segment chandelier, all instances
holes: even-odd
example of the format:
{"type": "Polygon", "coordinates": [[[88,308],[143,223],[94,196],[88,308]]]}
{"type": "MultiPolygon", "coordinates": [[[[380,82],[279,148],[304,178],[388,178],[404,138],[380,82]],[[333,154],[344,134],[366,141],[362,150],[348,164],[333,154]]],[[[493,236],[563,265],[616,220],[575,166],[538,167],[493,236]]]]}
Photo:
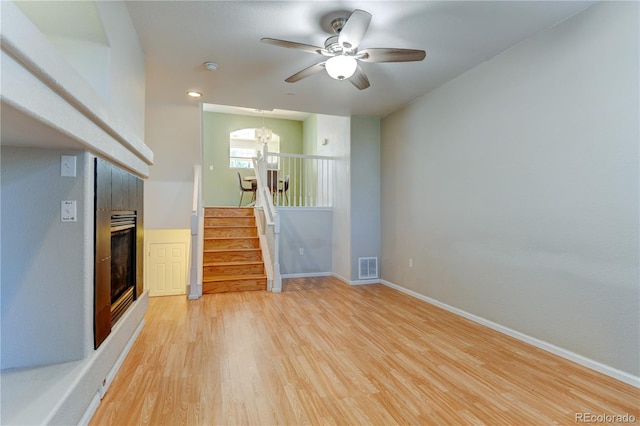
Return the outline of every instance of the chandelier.
{"type": "Polygon", "coordinates": [[[256,128],[255,131],[255,137],[256,141],[257,141],[264,144],[270,142],[272,138],[273,133],[271,129],[265,127],[264,120],[264,110],[260,110],[262,113],[262,120],[263,124],[261,128],[256,128]]]}
{"type": "Polygon", "coordinates": [[[267,143],[271,141],[272,135],[273,134],[272,130],[267,128],[263,126],[264,127],[255,129],[255,138],[258,142],[263,143],[267,143]]]}

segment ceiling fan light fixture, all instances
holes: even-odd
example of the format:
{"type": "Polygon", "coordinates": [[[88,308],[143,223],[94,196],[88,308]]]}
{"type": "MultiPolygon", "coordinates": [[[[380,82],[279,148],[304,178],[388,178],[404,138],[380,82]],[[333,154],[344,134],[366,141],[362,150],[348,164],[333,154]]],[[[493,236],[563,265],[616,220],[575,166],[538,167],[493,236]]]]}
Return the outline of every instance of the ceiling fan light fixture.
{"type": "Polygon", "coordinates": [[[325,67],[328,74],[333,78],[337,80],[342,80],[350,78],[355,72],[357,68],[357,62],[356,58],[352,56],[342,55],[330,57],[326,62],[325,67]]]}
{"type": "Polygon", "coordinates": [[[370,13],[356,8],[347,18],[334,19],[331,24],[333,31],[337,34],[325,39],[324,48],[306,44],[284,40],[269,38],[260,38],[261,42],[281,47],[294,49],[323,56],[323,60],[301,70],[285,79],[286,83],[294,83],[320,72],[324,68],[332,79],[341,80],[348,79],[359,91],[370,87],[370,83],[363,69],[358,65],[358,61],[367,62],[407,62],[422,61],[427,53],[423,50],[396,48],[374,48],[360,49],[360,43],[365,36],[372,18],[370,13]]]}

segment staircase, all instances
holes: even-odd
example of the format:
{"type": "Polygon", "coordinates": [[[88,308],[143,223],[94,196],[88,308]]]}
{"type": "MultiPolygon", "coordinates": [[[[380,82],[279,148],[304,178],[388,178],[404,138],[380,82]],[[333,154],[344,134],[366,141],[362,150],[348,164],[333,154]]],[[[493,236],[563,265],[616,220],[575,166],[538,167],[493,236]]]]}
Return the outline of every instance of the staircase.
{"type": "Polygon", "coordinates": [[[249,208],[207,207],[205,211],[204,226],[203,294],[243,291],[267,290],[267,282],[253,209],[249,208]]]}

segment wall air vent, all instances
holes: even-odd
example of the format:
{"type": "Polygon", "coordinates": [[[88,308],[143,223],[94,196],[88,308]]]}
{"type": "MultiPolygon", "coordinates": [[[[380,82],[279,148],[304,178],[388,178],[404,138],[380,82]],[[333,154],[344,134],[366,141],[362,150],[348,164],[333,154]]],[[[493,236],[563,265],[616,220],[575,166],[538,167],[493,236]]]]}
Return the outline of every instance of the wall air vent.
{"type": "Polygon", "coordinates": [[[378,261],[377,257],[367,257],[365,258],[359,258],[359,270],[358,279],[373,279],[378,278],[378,261]]]}

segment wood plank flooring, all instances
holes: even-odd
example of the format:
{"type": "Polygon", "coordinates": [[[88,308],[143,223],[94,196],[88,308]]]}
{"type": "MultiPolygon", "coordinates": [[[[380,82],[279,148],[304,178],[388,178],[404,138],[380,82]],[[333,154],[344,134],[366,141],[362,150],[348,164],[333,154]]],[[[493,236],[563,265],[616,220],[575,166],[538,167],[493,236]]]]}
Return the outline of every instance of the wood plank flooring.
{"type": "Polygon", "coordinates": [[[246,292],[207,295],[193,302],[180,297],[151,298],[146,325],[91,421],[91,425],[195,425],[356,424],[379,425],[408,424],[484,424],[499,425],[548,424],[576,424],[576,414],[611,415],[632,415],[640,423],[640,394],[639,390],[381,285],[351,286],[329,277],[284,280],[284,293],[246,292]]]}

